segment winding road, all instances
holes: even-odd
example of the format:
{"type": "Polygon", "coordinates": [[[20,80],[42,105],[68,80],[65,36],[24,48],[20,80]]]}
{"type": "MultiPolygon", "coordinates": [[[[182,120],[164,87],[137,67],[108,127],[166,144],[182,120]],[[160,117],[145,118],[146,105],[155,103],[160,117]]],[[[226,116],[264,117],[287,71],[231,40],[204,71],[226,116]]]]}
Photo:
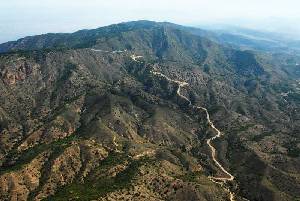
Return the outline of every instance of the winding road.
{"type": "MultiPolygon", "coordinates": [[[[190,85],[186,82],[182,81],[174,80],[163,74],[159,72],[154,70],[150,70],[151,73],[156,76],[162,77],[169,81],[170,82],[177,84],[178,88],[176,94],[180,97],[188,102],[191,107],[205,111],[206,115],[206,118],[209,125],[216,133],[216,135],[206,140],[206,142],[209,147],[211,151],[211,155],[212,159],[216,165],[221,171],[227,175],[227,177],[218,177],[210,176],[209,179],[213,182],[219,184],[225,183],[228,181],[233,181],[235,178],[232,174],[225,169],[222,164],[218,161],[217,156],[217,152],[216,148],[212,145],[212,141],[213,141],[218,138],[219,138],[223,135],[219,129],[217,129],[211,120],[207,109],[203,107],[199,106],[196,106],[192,105],[191,101],[185,96],[181,94],[181,88],[190,85]]],[[[230,190],[229,188],[225,188],[225,190],[229,192],[229,195],[230,201],[235,201],[235,193],[230,190]]],[[[141,56],[137,56],[133,54],[133,55],[130,56],[133,61],[138,62],[142,62],[138,60],[143,57],[141,56]]],[[[110,52],[101,50],[91,49],[92,51],[103,52],[110,52]]],[[[114,51],[110,53],[121,53],[126,51],[114,51]]],[[[117,144],[115,144],[115,138],[113,139],[114,143],[117,147],[117,144]]]]}
{"type": "Polygon", "coordinates": [[[234,180],[234,176],[227,171],[216,158],[216,150],[214,146],[212,145],[212,141],[222,136],[222,134],[215,126],[211,120],[207,109],[203,107],[197,106],[192,106],[191,101],[185,96],[180,93],[181,89],[181,87],[188,86],[188,83],[170,79],[170,78],[159,72],[153,71],[149,71],[153,74],[158,76],[163,77],[169,81],[176,83],[178,85],[177,94],[180,97],[184,99],[189,102],[189,105],[195,108],[200,109],[205,111],[207,120],[209,125],[209,126],[218,134],[208,139],[207,140],[206,142],[209,147],[210,147],[211,151],[212,158],[215,163],[228,177],[211,177],[212,179],[224,181],[224,180],[229,181],[230,181],[234,180]]]}
{"type": "MultiPolygon", "coordinates": [[[[217,159],[217,152],[216,148],[212,145],[212,141],[222,136],[222,134],[220,130],[216,128],[212,121],[211,122],[210,116],[207,109],[203,107],[197,106],[193,106],[190,100],[185,96],[180,93],[182,87],[184,87],[190,85],[186,82],[182,81],[174,80],[159,72],[155,71],[149,71],[153,74],[157,76],[162,77],[171,82],[176,83],[178,87],[177,91],[177,95],[188,102],[190,107],[191,106],[198,109],[204,110],[206,114],[206,118],[210,127],[217,133],[216,135],[208,139],[207,140],[206,142],[209,147],[211,151],[211,156],[214,162],[221,170],[221,171],[227,175],[227,177],[216,177],[210,176],[209,179],[214,182],[220,184],[220,182],[224,183],[227,181],[233,181],[235,178],[232,174],[227,171],[217,159]]],[[[231,189],[226,188],[226,189],[229,193],[231,201],[235,201],[235,193],[230,190],[231,189]]]]}

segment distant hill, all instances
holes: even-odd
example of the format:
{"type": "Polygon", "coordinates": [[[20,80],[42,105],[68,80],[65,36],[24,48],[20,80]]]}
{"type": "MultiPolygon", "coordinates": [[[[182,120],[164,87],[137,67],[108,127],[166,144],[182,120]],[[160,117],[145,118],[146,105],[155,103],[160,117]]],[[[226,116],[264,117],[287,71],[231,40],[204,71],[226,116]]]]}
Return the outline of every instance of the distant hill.
{"type": "Polygon", "coordinates": [[[98,40],[109,35],[124,33],[131,30],[142,29],[147,29],[155,27],[167,27],[172,28],[190,33],[194,35],[200,36],[224,45],[245,50],[253,50],[286,53],[299,53],[300,49],[299,41],[293,40],[285,37],[279,34],[268,32],[263,32],[235,27],[228,27],[221,29],[204,30],[199,28],[183,26],[167,22],[160,22],[160,23],[149,21],[136,21],[132,22],[117,24],[90,30],[82,30],[72,33],[52,33],[35,36],[31,36],[19,39],[20,40],[0,44],[0,53],[23,50],[32,50],[52,48],[80,48],[94,46],[98,40]]]}

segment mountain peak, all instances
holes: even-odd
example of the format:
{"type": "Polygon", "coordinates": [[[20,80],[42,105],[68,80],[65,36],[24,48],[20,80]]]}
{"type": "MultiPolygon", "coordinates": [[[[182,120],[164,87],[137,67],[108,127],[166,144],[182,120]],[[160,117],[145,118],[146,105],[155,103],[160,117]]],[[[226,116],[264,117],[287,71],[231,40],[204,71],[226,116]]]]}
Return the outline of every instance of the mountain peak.
{"type": "Polygon", "coordinates": [[[95,29],[86,30],[82,30],[72,33],[50,33],[41,35],[25,37],[16,41],[9,42],[0,44],[0,53],[8,52],[12,51],[29,50],[33,50],[59,48],[75,48],[90,47],[96,44],[97,40],[103,38],[108,37],[112,37],[116,35],[120,35],[125,32],[142,30],[156,29],[164,27],[167,28],[178,28],[181,26],[166,22],[156,22],[152,21],[140,20],[141,21],[122,22],[124,23],[115,24],[95,29]]]}

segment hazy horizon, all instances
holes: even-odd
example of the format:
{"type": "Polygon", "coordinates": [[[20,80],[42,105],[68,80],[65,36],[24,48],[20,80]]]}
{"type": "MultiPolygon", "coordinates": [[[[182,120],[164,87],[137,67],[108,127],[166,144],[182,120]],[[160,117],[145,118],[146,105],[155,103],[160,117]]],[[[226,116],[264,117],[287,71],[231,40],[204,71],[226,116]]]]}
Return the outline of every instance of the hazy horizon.
{"type": "Polygon", "coordinates": [[[0,43],[18,39],[26,36],[46,33],[73,32],[82,29],[90,29],[121,22],[141,20],[166,21],[186,25],[194,26],[223,24],[227,25],[266,31],[278,32],[290,35],[296,38],[300,37],[300,13],[298,10],[300,3],[295,0],[265,0],[264,2],[257,0],[248,1],[238,0],[227,0],[226,2],[219,0],[212,0],[208,1],[198,0],[188,0],[184,1],[174,0],[159,1],[155,0],[150,1],[134,0],[121,1],[117,0],[104,1],[88,0],[84,1],[76,0],[46,0],[42,1],[34,0],[28,0],[24,3],[17,0],[11,0],[6,2],[2,2],[0,6],[1,10],[0,17],[0,43]]]}

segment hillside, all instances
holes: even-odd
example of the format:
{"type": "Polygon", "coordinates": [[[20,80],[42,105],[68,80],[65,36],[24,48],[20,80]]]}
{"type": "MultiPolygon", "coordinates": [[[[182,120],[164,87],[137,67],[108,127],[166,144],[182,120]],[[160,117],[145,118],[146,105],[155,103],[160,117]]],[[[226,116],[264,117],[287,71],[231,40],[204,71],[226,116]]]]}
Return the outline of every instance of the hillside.
{"type": "Polygon", "coordinates": [[[188,29],[178,25],[145,21],[138,21],[113,25],[93,30],[84,30],[69,34],[51,34],[29,37],[0,45],[0,149],[0,196],[1,200],[187,200],[229,200],[229,193],[234,193],[234,200],[300,200],[300,145],[299,138],[300,124],[298,111],[300,107],[299,66],[300,60],[297,55],[248,51],[234,49],[211,40],[206,31],[192,32],[188,29]],[[206,107],[214,126],[224,134],[211,142],[217,151],[217,159],[236,179],[217,184],[211,177],[227,177],[214,161],[207,140],[215,136],[216,132],[208,121],[205,111],[196,107],[206,107]],[[188,83],[178,93],[179,81],[188,83]]]}

